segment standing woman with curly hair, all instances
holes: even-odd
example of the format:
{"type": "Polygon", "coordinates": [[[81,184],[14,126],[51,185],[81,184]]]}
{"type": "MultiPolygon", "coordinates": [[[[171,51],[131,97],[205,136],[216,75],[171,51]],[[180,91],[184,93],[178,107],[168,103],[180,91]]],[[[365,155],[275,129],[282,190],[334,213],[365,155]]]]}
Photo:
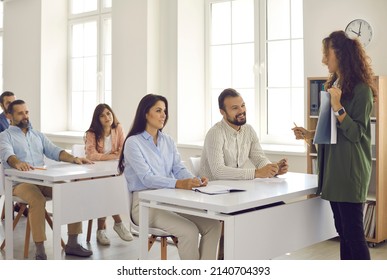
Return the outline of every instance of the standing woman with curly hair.
{"type": "MultiPolygon", "coordinates": [[[[371,68],[370,61],[361,43],[356,39],[349,39],[343,31],[335,31],[323,40],[323,57],[322,61],[328,68],[330,75],[324,86],[331,96],[331,106],[337,118],[337,144],[324,144],[318,146],[318,162],[319,166],[318,193],[322,199],[329,200],[333,213],[335,226],[340,238],[340,257],[344,260],[364,260],[371,259],[364,233],[363,218],[363,204],[366,200],[370,181],[372,164],[371,149],[371,124],[370,120],[372,108],[377,96],[377,91],[373,83],[373,72],[371,68]]],[[[297,139],[313,139],[314,131],[307,130],[301,127],[294,127],[294,133],[297,139]]]]}

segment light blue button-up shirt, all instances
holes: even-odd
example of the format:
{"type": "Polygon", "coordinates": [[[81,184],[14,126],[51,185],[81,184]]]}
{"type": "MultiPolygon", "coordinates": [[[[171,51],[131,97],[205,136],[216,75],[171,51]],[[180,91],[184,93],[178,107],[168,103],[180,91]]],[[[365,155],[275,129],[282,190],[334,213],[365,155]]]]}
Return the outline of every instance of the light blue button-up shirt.
{"type": "Polygon", "coordinates": [[[175,188],[176,182],[179,179],[193,178],[194,177],[181,162],[181,158],[177,150],[175,143],[171,137],[161,132],[158,132],[157,145],[154,144],[152,136],[148,132],[144,131],[143,133],[129,137],[125,143],[124,154],[124,160],[125,168],[124,173],[129,191],[139,191],[148,189],[169,188],[175,188]]]}
{"type": "Polygon", "coordinates": [[[9,126],[9,120],[7,119],[5,114],[4,113],[4,112],[0,114],[0,132],[1,132],[8,128],[9,126]]]}
{"type": "Polygon", "coordinates": [[[8,158],[14,155],[21,161],[29,163],[32,166],[44,166],[44,156],[54,160],[59,161],[59,154],[63,149],[55,145],[42,133],[31,128],[30,127],[25,135],[18,126],[8,126],[10,127],[1,133],[0,134],[0,159],[5,168],[10,168],[7,162],[8,158]]]}

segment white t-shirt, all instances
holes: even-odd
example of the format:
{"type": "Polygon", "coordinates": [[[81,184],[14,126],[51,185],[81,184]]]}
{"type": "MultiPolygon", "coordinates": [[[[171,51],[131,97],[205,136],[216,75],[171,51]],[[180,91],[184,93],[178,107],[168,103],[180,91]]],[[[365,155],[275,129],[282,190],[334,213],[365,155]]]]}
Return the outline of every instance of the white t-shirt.
{"type": "Polygon", "coordinates": [[[104,154],[110,154],[112,149],[112,140],[111,133],[110,135],[104,138],[104,154]]]}

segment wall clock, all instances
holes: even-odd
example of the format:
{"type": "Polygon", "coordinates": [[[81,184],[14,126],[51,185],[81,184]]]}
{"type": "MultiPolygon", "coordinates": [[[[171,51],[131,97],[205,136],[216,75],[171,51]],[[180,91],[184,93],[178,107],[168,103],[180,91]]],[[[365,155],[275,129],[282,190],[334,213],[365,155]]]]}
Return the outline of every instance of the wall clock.
{"type": "Polygon", "coordinates": [[[370,24],[366,21],[362,19],[355,19],[349,23],[345,29],[345,31],[348,37],[352,39],[358,38],[361,43],[362,43],[364,47],[368,46],[371,41],[373,37],[373,30],[370,24]]]}

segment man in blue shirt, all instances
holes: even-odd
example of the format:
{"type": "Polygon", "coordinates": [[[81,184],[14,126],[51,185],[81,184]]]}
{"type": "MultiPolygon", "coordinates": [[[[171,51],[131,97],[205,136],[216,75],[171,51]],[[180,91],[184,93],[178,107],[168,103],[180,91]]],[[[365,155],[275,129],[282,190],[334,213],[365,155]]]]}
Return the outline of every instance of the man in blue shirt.
{"type": "MultiPolygon", "coordinates": [[[[69,162],[74,164],[93,163],[85,158],[77,158],[55,145],[42,133],[33,129],[30,124],[29,119],[29,112],[27,106],[23,100],[16,100],[8,105],[8,115],[11,120],[11,126],[0,134],[0,159],[6,168],[15,168],[22,171],[33,170],[37,166],[44,166],[44,156],[53,160],[69,162]]],[[[13,186],[13,195],[18,196],[29,204],[29,218],[32,234],[36,247],[36,260],[42,260],[47,259],[44,246],[44,241],[46,240],[45,229],[45,212],[46,196],[52,197],[52,189],[49,187],[41,186],[28,183],[21,183],[13,186]]],[[[92,255],[92,251],[84,248],[77,241],[78,234],[82,232],[82,222],[71,224],[68,225],[68,242],[65,248],[65,254],[86,257],[92,255]]]]}
{"type": "MultiPolygon", "coordinates": [[[[0,115],[0,133],[9,127],[10,121],[7,117],[6,114],[7,109],[9,104],[14,101],[16,97],[13,92],[8,91],[4,91],[0,96],[0,106],[3,111],[0,115]]],[[[14,207],[14,211],[17,212],[21,209],[18,203],[15,203],[14,207]]],[[[27,217],[28,215],[28,208],[26,208],[23,213],[23,215],[27,217]]]]}

